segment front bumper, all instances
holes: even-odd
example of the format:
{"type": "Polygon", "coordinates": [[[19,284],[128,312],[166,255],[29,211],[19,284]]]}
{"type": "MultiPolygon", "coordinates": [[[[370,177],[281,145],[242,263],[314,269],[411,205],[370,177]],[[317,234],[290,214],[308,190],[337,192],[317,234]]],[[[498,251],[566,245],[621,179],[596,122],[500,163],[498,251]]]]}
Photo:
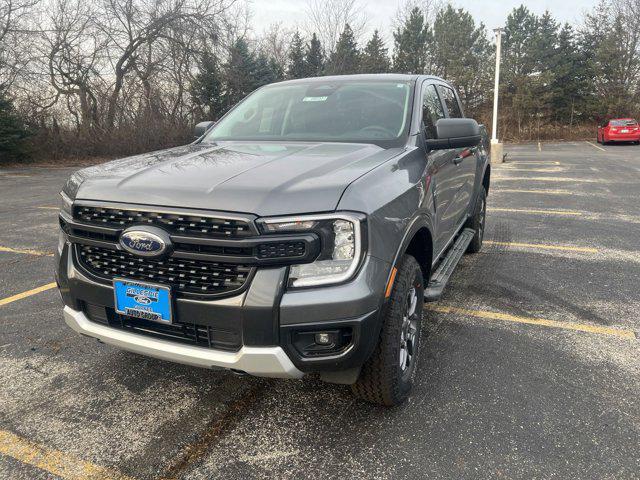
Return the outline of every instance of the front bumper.
{"type": "Polygon", "coordinates": [[[64,314],[66,323],[77,332],[123,349],[162,359],[201,367],[233,369],[253,375],[286,378],[298,378],[306,373],[340,372],[360,367],[372,353],[379,338],[381,311],[384,300],[384,290],[390,265],[373,257],[367,257],[355,279],[343,285],[295,290],[286,290],[287,267],[259,268],[245,292],[232,297],[204,300],[177,297],[174,302],[174,313],[177,324],[185,322],[207,328],[224,348],[195,345],[116,327],[113,322],[114,295],[112,286],[90,277],[74,262],[73,245],[62,236],[56,256],[56,278],[65,307],[64,314]],[[343,349],[327,355],[306,355],[303,342],[317,331],[349,331],[351,342],[343,349]]]}
{"type": "Polygon", "coordinates": [[[200,367],[232,369],[253,374],[251,375],[280,378],[300,378],[305,374],[296,368],[282,348],[278,346],[268,347],[253,347],[243,346],[238,352],[229,352],[186,345],[122,331],[90,321],[84,313],[65,306],[64,311],[64,317],[66,324],[78,333],[95,338],[103,342],[125,350],[164,360],[200,367]]]}

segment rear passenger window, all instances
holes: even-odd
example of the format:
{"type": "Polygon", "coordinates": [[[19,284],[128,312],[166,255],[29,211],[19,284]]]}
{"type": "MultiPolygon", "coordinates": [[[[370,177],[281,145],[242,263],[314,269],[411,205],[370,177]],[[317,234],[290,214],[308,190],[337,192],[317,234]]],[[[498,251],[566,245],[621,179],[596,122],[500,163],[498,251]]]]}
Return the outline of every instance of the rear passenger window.
{"type": "Polygon", "coordinates": [[[437,138],[435,125],[437,120],[445,117],[444,111],[438,94],[434,85],[428,85],[425,89],[423,96],[423,125],[427,132],[429,138],[437,138]]]}
{"type": "Polygon", "coordinates": [[[462,118],[463,116],[462,111],[457,99],[453,90],[447,87],[440,86],[440,90],[443,95],[443,99],[446,105],[450,118],[462,118]]]}

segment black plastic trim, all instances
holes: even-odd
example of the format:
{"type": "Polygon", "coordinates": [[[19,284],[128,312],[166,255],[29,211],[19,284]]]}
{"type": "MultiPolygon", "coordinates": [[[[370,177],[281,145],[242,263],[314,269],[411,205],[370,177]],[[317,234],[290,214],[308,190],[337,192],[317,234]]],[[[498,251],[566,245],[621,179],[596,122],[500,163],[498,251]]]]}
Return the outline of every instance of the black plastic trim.
{"type": "MultiPolygon", "coordinates": [[[[202,238],[179,235],[170,235],[171,240],[175,247],[173,256],[179,258],[230,263],[238,263],[249,266],[270,265],[287,265],[309,263],[313,262],[319,255],[321,246],[319,236],[315,233],[302,233],[289,235],[264,235],[234,239],[202,238]],[[260,245],[265,245],[299,242],[305,243],[305,254],[298,256],[267,258],[261,258],[257,256],[255,251],[260,245]],[[253,255],[230,255],[210,253],[199,253],[181,250],[179,245],[191,245],[228,248],[251,249],[253,255]]],[[[117,240],[122,232],[135,224],[122,229],[96,226],[76,221],[61,215],[60,219],[64,229],[73,243],[82,244],[117,250],[123,249],[117,240]],[[92,238],[80,235],[81,231],[87,231],[113,237],[113,241],[92,238]]]]}
{"type": "Polygon", "coordinates": [[[361,366],[370,357],[378,341],[378,335],[374,334],[378,320],[379,309],[362,316],[350,319],[338,320],[306,324],[280,325],[280,332],[281,345],[297,368],[304,372],[314,372],[343,370],[361,366]],[[302,356],[292,343],[292,334],[297,331],[324,331],[337,329],[349,327],[353,330],[351,344],[338,354],[334,355],[307,357],[302,356]]]}
{"type": "MultiPolygon", "coordinates": [[[[248,289],[256,272],[256,267],[250,269],[250,271],[242,287],[231,290],[225,290],[218,293],[197,293],[185,291],[175,291],[174,295],[177,298],[194,299],[203,300],[225,298],[239,295],[248,289]]],[[[86,276],[92,280],[105,286],[112,287],[113,283],[113,277],[102,276],[96,275],[85,268],[79,260],[77,248],[72,248],[72,256],[74,267],[80,271],[86,276]]],[[[144,283],[144,279],[139,281],[144,283]]]]}

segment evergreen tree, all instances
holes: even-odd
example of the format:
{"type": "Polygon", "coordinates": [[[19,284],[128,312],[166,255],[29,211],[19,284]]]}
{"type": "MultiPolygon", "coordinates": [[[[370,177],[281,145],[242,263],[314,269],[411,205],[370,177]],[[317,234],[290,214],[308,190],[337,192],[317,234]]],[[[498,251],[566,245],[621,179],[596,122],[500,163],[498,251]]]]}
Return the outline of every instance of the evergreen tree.
{"type": "Polygon", "coordinates": [[[285,71],[283,65],[280,64],[277,59],[273,57],[269,57],[269,67],[271,70],[274,80],[272,81],[281,81],[285,79],[285,71]]]}
{"type": "Polygon", "coordinates": [[[223,88],[221,76],[221,70],[217,58],[210,52],[205,52],[201,60],[198,74],[196,74],[190,88],[191,96],[195,104],[199,106],[203,111],[205,117],[214,120],[219,118],[224,112],[224,100],[222,96],[223,88]]]}
{"type": "Polygon", "coordinates": [[[399,73],[411,73],[418,74],[425,73],[427,66],[427,48],[432,38],[431,31],[426,21],[422,11],[419,7],[414,7],[403,25],[399,26],[394,33],[395,48],[393,60],[393,70],[399,73]]]}
{"type": "Polygon", "coordinates": [[[19,160],[28,157],[28,147],[26,142],[31,134],[15,110],[12,103],[0,89],[0,162],[11,160],[19,160]]]}
{"type": "Polygon", "coordinates": [[[558,43],[559,25],[547,10],[538,20],[535,33],[532,40],[532,55],[535,62],[534,73],[530,79],[530,97],[529,101],[536,119],[538,130],[543,123],[549,123],[553,117],[553,106],[555,93],[553,87],[555,83],[556,66],[559,62],[558,53],[558,43]]]}
{"type": "Polygon", "coordinates": [[[337,42],[335,50],[330,56],[327,66],[327,74],[340,75],[358,73],[360,69],[360,55],[354,33],[350,26],[347,23],[337,42]]]}
{"type": "Polygon", "coordinates": [[[300,35],[297,31],[293,36],[288,56],[289,60],[287,70],[287,77],[290,79],[304,78],[306,76],[305,57],[302,37],[300,35]]]}
{"type": "Polygon", "coordinates": [[[538,64],[537,58],[535,54],[535,42],[538,26],[538,18],[522,5],[510,13],[507,19],[503,37],[503,66],[501,72],[504,91],[502,105],[502,110],[507,112],[503,125],[516,125],[518,135],[523,135],[530,119],[536,115],[536,98],[537,87],[534,77],[538,64]]]}
{"type": "Polygon", "coordinates": [[[233,43],[229,50],[227,63],[224,66],[224,105],[226,109],[229,109],[241,100],[252,91],[256,88],[256,81],[253,77],[256,70],[256,60],[253,54],[249,50],[248,46],[245,40],[241,38],[233,43]]]}
{"type": "Polygon", "coordinates": [[[373,35],[365,47],[362,55],[361,70],[364,73],[387,73],[390,68],[390,61],[388,55],[388,50],[385,46],[383,39],[379,34],[378,30],[375,30],[373,35]]]}
{"type": "Polygon", "coordinates": [[[276,62],[275,62],[264,53],[259,53],[256,58],[253,76],[254,81],[253,84],[253,89],[281,80],[281,69],[279,69],[276,62]]]}
{"type": "Polygon", "coordinates": [[[483,24],[477,26],[471,14],[462,9],[455,9],[449,5],[437,13],[433,28],[432,56],[433,60],[432,72],[452,82],[457,88],[468,114],[473,115],[485,103],[491,101],[491,84],[493,77],[493,65],[489,60],[493,50],[489,42],[485,28],[483,24]]]}
{"type": "Polygon", "coordinates": [[[576,39],[574,31],[569,24],[565,24],[559,32],[556,59],[553,66],[554,78],[551,87],[553,93],[552,106],[554,113],[554,120],[559,123],[563,123],[572,126],[578,121],[588,121],[590,115],[593,111],[594,96],[591,90],[591,82],[588,62],[576,39]]]}
{"type": "Polygon", "coordinates": [[[325,61],[321,43],[316,34],[317,33],[313,33],[312,37],[307,47],[305,58],[305,76],[309,77],[320,76],[323,74],[324,66],[325,61]]]}
{"type": "Polygon", "coordinates": [[[637,20],[636,16],[614,10],[609,3],[603,1],[592,14],[587,15],[582,33],[583,52],[588,60],[590,72],[593,77],[592,85],[600,100],[595,107],[601,117],[617,117],[634,115],[640,99],[640,90],[638,86],[640,75],[640,57],[637,52],[640,48],[640,32],[637,27],[637,20]]]}
{"type": "Polygon", "coordinates": [[[549,11],[545,11],[545,13],[538,19],[536,31],[533,41],[533,46],[537,63],[537,67],[538,71],[542,71],[547,70],[555,64],[556,60],[559,29],[558,23],[554,20],[549,11]]]}
{"type": "Polygon", "coordinates": [[[535,15],[528,10],[524,5],[522,5],[511,12],[508,16],[502,40],[502,47],[505,53],[504,60],[504,73],[508,78],[515,77],[519,75],[530,75],[534,70],[536,61],[533,55],[534,41],[537,31],[537,25],[538,21],[535,15]]]}

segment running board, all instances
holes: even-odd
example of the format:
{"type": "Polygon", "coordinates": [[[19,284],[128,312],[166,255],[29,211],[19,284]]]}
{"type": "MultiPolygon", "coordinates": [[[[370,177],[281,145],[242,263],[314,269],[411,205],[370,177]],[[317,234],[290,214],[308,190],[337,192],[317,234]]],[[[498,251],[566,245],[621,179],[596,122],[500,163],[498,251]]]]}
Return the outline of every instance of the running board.
{"type": "Polygon", "coordinates": [[[448,282],[450,277],[458,263],[466,251],[475,234],[475,230],[466,227],[460,234],[453,245],[449,250],[447,254],[433,274],[424,293],[424,298],[425,302],[434,302],[439,300],[448,282]]]}

